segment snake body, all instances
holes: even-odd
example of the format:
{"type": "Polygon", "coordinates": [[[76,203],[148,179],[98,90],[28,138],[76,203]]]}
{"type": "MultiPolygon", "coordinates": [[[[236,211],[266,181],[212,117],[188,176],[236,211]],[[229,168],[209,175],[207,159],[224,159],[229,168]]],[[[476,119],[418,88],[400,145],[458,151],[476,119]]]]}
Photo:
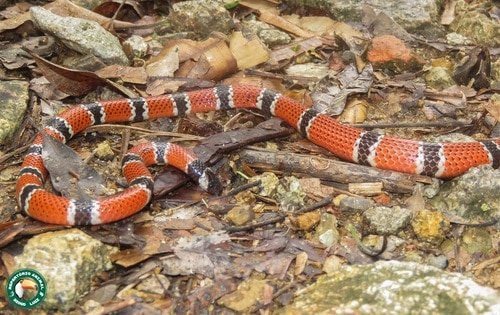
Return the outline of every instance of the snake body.
{"type": "MultiPolygon", "coordinates": [[[[481,142],[443,143],[431,143],[386,136],[341,124],[334,119],[311,109],[304,108],[300,103],[279,93],[260,87],[244,85],[233,85],[188,92],[142,98],[122,99],[81,104],[72,107],[48,123],[43,132],[65,143],[87,127],[104,123],[135,122],[159,118],[238,108],[257,108],[267,114],[278,117],[295,128],[305,137],[314,143],[327,149],[342,159],[353,162],[378,168],[442,178],[454,177],[463,173],[472,167],[488,163],[497,169],[500,164],[500,139],[481,142]]],[[[42,161],[42,137],[40,134],[30,147],[22,165],[16,188],[16,194],[21,210],[35,219],[52,224],[81,225],[103,224],[123,219],[143,209],[151,201],[153,178],[146,165],[158,163],[170,164],[186,172],[207,191],[217,194],[223,189],[215,175],[188,151],[177,145],[151,142],[132,148],[123,159],[123,172],[130,186],[121,193],[99,200],[82,201],[55,195],[45,190],[42,185],[49,174],[42,161]]]]}

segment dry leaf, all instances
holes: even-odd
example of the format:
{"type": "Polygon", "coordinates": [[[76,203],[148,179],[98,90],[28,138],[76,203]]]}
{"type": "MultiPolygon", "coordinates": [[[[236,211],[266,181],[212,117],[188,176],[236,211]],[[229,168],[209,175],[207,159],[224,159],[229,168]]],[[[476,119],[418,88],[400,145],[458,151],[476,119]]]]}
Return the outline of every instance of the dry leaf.
{"type": "Polygon", "coordinates": [[[230,38],[230,49],[236,60],[239,70],[242,70],[256,66],[269,60],[269,53],[265,47],[258,38],[247,39],[242,33],[242,32],[233,32],[230,38]]]}
{"type": "Polygon", "coordinates": [[[455,9],[457,2],[457,0],[447,0],[445,1],[444,2],[444,8],[443,12],[441,16],[441,24],[444,25],[450,25],[453,21],[455,17],[455,9]]]}
{"type": "Polygon", "coordinates": [[[278,15],[268,12],[262,12],[259,16],[259,20],[268,24],[272,25],[289,33],[296,35],[297,37],[301,37],[306,38],[312,37],[315,35],[313,33],[303,29],[297,25],[293,23],[278,15]]]}
{"type": "Polygon", "coordinates": [[[77,153],[61,142],[50,136],[43,135],[43,148],[42,155],[45,166],[51,175],[51,180],[53,187],[65,197],[69,197],[88,200],[103,194],[104,190],[103,182],[101,176],[91,167],[85,164],[77,153]]]}
{"type": "Polygon", "coordinates": [[[32,55],[41,71],[44,76],[61,91],[70,95],[76,96],[85,94],[93,90],[98,86],[106,85],[107,81],[101,78],[94,73],[86,71],[76,70],[69,69],[50,62],[38,55],[32,54],[32,55]]]}
{"type": "Polygon", "coordinates": [[[153,62],[148,63],[146,67],[146,72],[149,77],[173,77],[175,72],[179,69],[179,57],[178,53],[179,49],[176,45],[166,50],[163,50],[162,57],[161,59],[158,59],[153,62]]]}
{"type": "Polygon", "coordinates": [[[216,38],[210,38],[204,41],[182,40],[174,40],[169,42],[163,49],[159,56],[152,58],[151,62],[155,62],[165,56],[173,47],[178,46],[179,61],[181,65],[178,71],[174,74],[179,77],[184,77],[217,81],[237,71],[237,64],[235,59],[226,43],[222,39],[216,38]]]}
{"type": "Polygon", "coordinates": [[[141,67],[130,67],[115,65],[111,65],[100,69],[95,72],[95,74],[102,78],[109,79],[118,79],[121,81],[134,84],[146,84],[147,80],[147,75],[145,69],[141,67]]]}
{"type": "Polygon", "coordinates": [[[490,101],[484,106],[487,111],[499,122],[500,122],[500,101],[495,101],[497,102],[490,101]]]}

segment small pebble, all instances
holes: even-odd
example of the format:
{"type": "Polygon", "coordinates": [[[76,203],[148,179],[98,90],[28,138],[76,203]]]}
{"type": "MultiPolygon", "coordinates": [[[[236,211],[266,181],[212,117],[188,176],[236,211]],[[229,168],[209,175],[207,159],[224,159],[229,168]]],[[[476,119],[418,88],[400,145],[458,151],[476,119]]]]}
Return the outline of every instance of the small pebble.
{"type": "Polygon", "coordinates": [[[320,222],[321,217],[318,213],[314,212],[309,212],[302,215],[301,215],[296,219],[295,224],[299,229],[304,231],[308,231],[310,230],[320,222]]]}
{"type": "MultiPolygon", "coordinates": [[[[352,212],[357,213],[361,213],[374,206],[374,202],[371,200],[364,198],[358,197],[346,196],[342,198],[341,198],[339,203],[338,204],[340,211],[352,212]]],[[[336,204],[336,200],[334,200],[334,204],[336,204]]]]}
{"type": "Polygon", "coordinates": [[[423,210],[417,212],[411,223],[413,230],[419,240],[427,242],[436,245],[440,245],[445,238],[446,234],[450,227],[450,223],[444,216],[441,212],[436,212],[427,210],[423,210]]]}
{"type": "Polygon", "coordinates": [[[252,221],[255,217],[255,216],[254,212],[250,206],[238,206],[230,210],[227,215],[227,219],[232,223],[237,226],[241,226],[246,224],[252,221]]]}
{"type": "Polygon", "coordinates": [[[394,234],[406,227],[410,223],[412,216],[411,211],[405,208],[402,208],[398,206],[390,208],[383,206],[377,206],[369,209],[363,213],[363,217],[368,233],[379,234],[383,235],[394,234]]]}
{"type": "Polygon", "coordinates": [[[114,155],[114,153],[112,149],[109,141],[102,141],[97,147],[94,152],[96,157],[102,160],[109,161],[113,159],[114,155]]]}
{"type": "Polygon", "coordinates": [[[427,263],[430,265],[444,270],[448,265],[448,259],[443,255],[436,256],[430,255],[427,259],[427,263]]]}

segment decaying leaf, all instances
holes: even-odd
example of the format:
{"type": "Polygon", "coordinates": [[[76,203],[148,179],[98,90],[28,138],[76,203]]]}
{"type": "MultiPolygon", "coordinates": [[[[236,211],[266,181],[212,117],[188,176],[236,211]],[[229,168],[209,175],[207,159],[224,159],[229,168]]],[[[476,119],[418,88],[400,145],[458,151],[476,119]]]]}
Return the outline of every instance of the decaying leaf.
{"type": "Polygon", "coordinates": [[[231,73],[236,72],[237,67],[237,63],[228,46],[224,40],[216,38],[210,38],[204,41],[182,40],[174,40],[169,42],[162,51],[159,56],[152,58],[151,62],[155,62],[174,47],[178,47],[179,60],[181,64],[179,68],[176,72],[176,76],[201,79],[210,80],[219,80],[231,73]]]}
{"type": "Polygon", "coordinates": [[[342,72],[332,77],[328,76],[323,79],[311,95],[313,102],[313,107],[318,111],[330,115],[337,115],[341,114],[345,106],[347,97],[352,94],[357,93],[366,93],[371,86],[373,79],[373,68],[368,63],[361,73],[359,74],[354,64],[347,66],[342,72]]]}
{"type": "Polygon", "coordinates": [[[106,80],[91,72],[77,70],[73,70],[54,64],[39,56],[32,54],[33,57],[44,76],[61,91],[67,94],[76,96],[88,93],[93,90],[98,86],[102,86],[107,84],[106,80]]]}
{"type": "Polygon", "coordinates": [[[259,20],[265,22],[278,28],[286,31],[299,37],[308,38],[314,36],[314,34],[302,28],[296,24],[289,21],[283,17],[274,14],[267,11],[263,11],[259,16],[259,20]]]}
{"type": "Polygon", "coordinates": [[[53,187],[64,196],[80,199],[92,199],[96,196],[102,195],[104,188],[102,179],[98,173],[92,168],[85,164],[77,153],[61,142],[49,136],[44,136],[42,157],[43,157],[45,167],[48,169],[51,175],[51,180],[53,187]]]}
{"type": "Polygon", "coordinates": [[[499,122],[500,122],[500,101],[495,101],[497,102],[491,101],[485,105],[485,109],[499,122]]]}
{"type": "Polygon", "coordinates": [[[112,65],[99,69],[94,73],[101,78],[106,79],[118,79],[123,82],[134,84],[146,84],[147,80],[147,75],[145,69],[141,67],[128,67],[116,65],[112,65]]]}
{"type": "Polygon", "coordinates": [[[365,121],[367,114],[367,108],[370,106],[366,100],[357,98],[351,98],[348,102],[339,120],[340,121],[350,123],[350,124],[361,123],[365,121]]]}
{"type": "Polygon", "coordinates": [[[235,58],[238,65],[238,69],[241,70],[247,69],[262,63],[268,61],[269,57],[269,53],[265,47],[258,38],[255,37],[250,39],[244,36],[242,32],[233,32],[230,38],[230,47],[231,51],[235,58]]]}
{"type": "Polygon", "coordinates": [[[229,235],[222,231],[206,235],[184,237],[179,239],[177,244],[174,248],[175,257],[170,257],[163,260],[164,266],[164,273],[171,275],[180,275],[203,274],[211,278],[217,275],[227,274],[232,268],[229,262],[229,257],[228,252],[215,249],[222,244],[230,241],[229,235]]]}
{"type": "Polygon", "coordinates": [[[153,62],[147,63],[146,70],[148,77],[173,77],[175,72],[179,69],[179,61],[178,48],[179,47],[175,46],[163,52],[162,58],[157,59],[153,62]]]}
{"type": "Polygon", "coordinates": [[[444,2],[444,8],[443,12],[441,16],[441,24],[444,25],[450,25],[453,21],[455,18],[455,10],[457,2],[457,0],[447,0],[445,1],[444,2]]]}
{"type": "Polygon", "coordinates": [[[460,84],[471,86],[475,89],[478,90],[482,88],[487,88],[491,85],[488,80],[491,70],[491,60],[488,48],[484,47],[476,47],[469,52],[467,56],[463,58],[460,64],[455,68],[454,79],[460,84]]]}

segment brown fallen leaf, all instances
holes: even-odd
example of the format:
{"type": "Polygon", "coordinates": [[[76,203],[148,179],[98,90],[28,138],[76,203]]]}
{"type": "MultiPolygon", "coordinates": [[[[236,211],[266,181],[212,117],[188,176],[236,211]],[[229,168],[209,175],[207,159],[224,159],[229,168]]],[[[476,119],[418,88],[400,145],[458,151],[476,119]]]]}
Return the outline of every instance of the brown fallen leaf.
{"type": "Polygon", "coordinates": [[[272,118],[260,124],[253,128],[242,128],[232,131],[220,133],[207,137],[200,141],[193,151],[202,161],[206,161],[213,157],[217,153],[226,153],[245,146],[251,144],[269,140],[289,135],[294,132],[293,130],[284,124],[282,120],[276,118],[272,118]]]}
{"type": "Polygon", "coordinates": [[[258,265],[254,267],[257,272],[264,272],[270,275],[275,275],[280,279],[284,279],[290,266],[292,261],[295,259],[295,255],[288,253],[281,253],[269,258],[258,265]]]}
{"type": "Polygon", "coordinates": [[[194,78],[198,79],[213,80],[217,81],[237,71],[237,62],[228,46],[224,40],[219,38],[209,38],[204,41],[196,41],[184,39],[169,41],[158,55],[152,58],[147,64],[150,64],[162,59],[174,49],[177,49],[179,61],[181,65],[175,73],[176,77],[194,78]]]}
{"type": "Polygon", "coordinates": [[[311,51],[320,47],[324,44],[321,38],[317,37],[312,37],[296,42],[290,44],[285,47],[278,49],[274,50],[271,55],[272,55],[271,59],[277,62],[288,61],[296,56],[297,56],[306,52],[311,51]]]}
{"type": "Polygon", "coordinates": [[[204,308],[214,303],[218,299],[223,296],[232,292],[237,288],[235,279],[225,279],[223,280],[218,280],[212,285],[196,289],[192,291],[188,298],[191,303],[192,314],[201,314],[201,308],[197,309],[200,307],[204,308]]]}
{"type": "Polygon", "coordinates": [[[118,79],[124,82],[134,84],[147,84],[147,75],[145,69],[142,67],[128,67],[116,65],[111,65],[100,69],[94,73],[99,77],[105,79],[118,79]]]}
{"type": "Polygon", "coordinates": [[[484,105],[485,109],[498,121],[500,121],[500,102],[498,101],[495,102],[490,100],[489,102],[484,105]]]}
{"type": "Polygon", "coordinates": [[[53,63],[33,53],[32,56],[35,60],[37,65],[40,69],[42,74],[53,84],[60,90],[65,93],[74,96],[83,95],[95,89],[96,87],[106,85],[107,81],[94,73],[86,71],[76,70],[72,70],[53,63]]]}
{"type": "Polygon", "coordinates": [[[139,250],[135,249],[128,249],[115,253],[110,256],[111,260],[116,264],[126,268],[137,264],[144,261],[150,257],[150,255],[146,255],[141,253],[139,250]]]}
{"type": "Polygon", "coordinates": [[[453,76],[456,82],[463,85],[472,86],[474,89],[479,90],[483,88],[489,88],[490,84],[488,78],[491,72],[491,59],[489,49],[486,47],[476,47],[468,52],[467,56],[463,58],[459,65],[456,66],[453,76]]]}
{"type": "Polygon", "coordinates": [[[455,18],[455,10],[457,2],[457,0],[447,0],[445,1],[444,2],[444,9],[442,14],[441,15],[441,24],[444,25],[450,25],[453,21],[455,18]]]}
{"type": "Polygon", "coordinates": [[[45,166],[51,175],[51,181],[54,189],[66,197],[70,197],[85,200],[94,199],[95,196],[102,196],[105,191],[102,178],[96,170],[84,163],[78,154],[66,145],[50,136],[44,135],[43,140],[43,148],[42,155],[45,166]]]}
{"type": "Polygon", "coordinates": [[[237,69],[237,63],[228,46],[223,39],[209,39],[206,41],[210,41],[210,45],[204,50],[195,55],[193,59],[188,60],[182,64],[176,74],[177,76],[217,81],[225,77],[230,74],[235,73],[237,69]]]}
{"type": "Polygon", "coordinates": [[[167,257],[162,260],[164,268],[163,274],[174,275],[189,275],[197,273],[212,278],[219,275],[231,274],[231,268],[229,252],[221,250],[215,250],[225,243],[230,242],[229,235],[224,232],[217,232],[211,234],[196,236],[182,237],[178,240],[178,244],[174,248],[175,257],[167,257]]]}
{"type": "Polygon", "coordinates": [[[139,4],[139,2],[133,1],[109,1],[102,3],[94,8],[93,12],[97,13],[103,16],[111,18],[117,14],[116,19],[122,20],[128,16],[134,15],[138,17],[144,16],[143,8],[139,4]]]}
{"type": "Polygon", "coordinates": [[[243,35],[243,33],[238,31],[231,34],[230,41],[230,48],[232,53],[235,57],[239,70],[242,70],[256,66],[269,60],[269,52],[262,43],[257,37],[250,38],[250,39],[243,35]]]}
{"type": "Polygon", "coordinates": [[[261,13],[258,17],[260,21],[267,23],[294,35],[305,38],[313,37],[315,34],[304,29],[278,15],[266,11],[261,13]]]}
{"type": "Polygon", "coordinates": [[[38,55],[32,54],[32,56],[35,60],[42,73],[50,83],[54,84],[60,91],[73,96],[77,96],[85,94],[93,90],[97,87],[106,85],[112,88],[128,97],[132,98],[138,96],[136,92],[112,81],[101,77],[92,72],[69,69],[50,62],[38,55]]]}

